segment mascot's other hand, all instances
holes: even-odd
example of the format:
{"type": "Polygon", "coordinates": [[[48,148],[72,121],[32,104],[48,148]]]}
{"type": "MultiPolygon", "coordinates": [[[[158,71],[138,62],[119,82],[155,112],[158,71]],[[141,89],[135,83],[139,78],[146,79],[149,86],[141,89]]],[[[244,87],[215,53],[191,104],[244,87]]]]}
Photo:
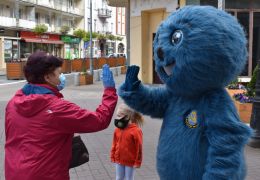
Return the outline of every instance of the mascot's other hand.
{"type": "Polygon", "coordinates": [[[125,91],[131,91],[137,89],[139,87],[140,81],[138,78],[139,68],[140,70],[139,66],[133,65],[131,66],[129,66],[127,70],[126,77],[124,85],[125,91]]]}

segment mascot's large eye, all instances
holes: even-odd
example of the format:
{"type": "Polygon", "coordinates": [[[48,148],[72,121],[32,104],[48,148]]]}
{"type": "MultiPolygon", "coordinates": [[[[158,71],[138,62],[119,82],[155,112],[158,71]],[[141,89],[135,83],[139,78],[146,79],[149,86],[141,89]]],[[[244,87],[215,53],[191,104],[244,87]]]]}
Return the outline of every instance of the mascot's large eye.
{"type": "Polygon", "coordinates": [[[176,45],[182,40],[183,34],[181,30],[177,30],[173,33],[172,38],[172,44],[175,45],[176,45]]]}

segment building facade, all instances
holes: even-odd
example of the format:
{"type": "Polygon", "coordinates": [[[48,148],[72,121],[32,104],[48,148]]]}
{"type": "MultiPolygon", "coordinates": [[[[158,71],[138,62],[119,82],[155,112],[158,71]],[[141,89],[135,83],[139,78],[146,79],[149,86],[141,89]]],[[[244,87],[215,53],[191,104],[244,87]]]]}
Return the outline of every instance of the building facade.
{"type": "Polygon", "coordinates": [[[108,0],[108,4],[112,6],[127,6],[128,1],[130,4],[130,55],[131,53],[130,60],[130,64],[134,64],[140,66],[140,70],[139,77],[144,83],[154,83],[159,82],[159,78],[154,70],[153,51],[153,39],[155,35],[158,26],[160,22],[166,18],[171,12],[175,11],[178,6],[178,0],[164,0],[160,1],[154,0],[129,0],[131,1],[123,0],[108,0]]]}
{"type": "MultiPolygon", "coordinates": [[[[122,38],[122,41],[116,40],[111,40],[107,39],[104,41],[100,41],[96,39],[93,40],[93,53],[94,57],[107,56],[114,53],[124,53],[126,44],[125,31],[125,8],[119,8],[108,6],[107,1],[105,0],[86,0],[85,7],[85,30],[89,32],[90,30],[90,1],[92,1],[92,32],[96,32],[96,33],[108,35],[111,34],[115,36],[118,36],[122,38]]],[[[88,49],[87,54],[89,54],[89,50],[88,49]]]]}
{"type": "Polygon", "coordinates": [[[0,5],[0,68],[5,68],[5,63],[11,61],[16,61],[25,60],[33,51],[42,50],[54,55],[61,57],[72,57],[67,55],[68,51],[75,56],[79,56],[79,49],[80,51],[79,43],[74,40],[73,43],[67,41],[60,35],[64,34],[64,26],[67,30],[66,35],[72,39],[73,30],[79,27],[84,28],[84,5],[84,0],[1,0],[0,5]],[[39,35],[33,32],[33,30],[36,26],[43,24],[47,27],[47,32],[39,35]]]}
{"type": "Polygon", "coordinates": [[[146,83],[158,83],[159,80],[155,71],[154,72],[153,51],[152,44],[156,29],[160,22],[166,18],[169,14],[177,9],[186,5],[210,5],[224,10],[235,16],[244,28],[247,35],[248,43],[248,62],[240,77],[241,81],[249,81],[255,66],[260,59],[260,0],[186,0],[164,0],[160,1],[152,0],[107,0],[109,5],[118,7],[125,6],[125,8],[129,2],[130,4],[130,49],[131,55],[130,60],[130,64],[135,64],[140,66],[139,78],[146,83]]]}

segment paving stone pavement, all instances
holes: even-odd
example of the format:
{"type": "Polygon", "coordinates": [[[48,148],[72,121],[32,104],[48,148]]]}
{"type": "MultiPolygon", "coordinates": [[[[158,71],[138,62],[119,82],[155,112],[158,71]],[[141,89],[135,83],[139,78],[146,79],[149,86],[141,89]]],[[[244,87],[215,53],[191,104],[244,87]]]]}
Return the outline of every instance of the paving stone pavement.
{"type": "MultiPolygon", "coordinates": [[[[71,180],[111,180],[115,179],[115,171],[114,164],[111,163],[109,157],[113,134],[114,126],[112,122],[107,129],[97,133],[81,134],[83,140],[87,146],[90,154],[90,161],[83,165],[70,170],[70,176],[71,180]]],[[[142,167],[135,172],[135,180],[159,180],[156,170],[155,154],[161,125],[161,120],[148,118],[150,117],[145,116],[145,123],[143,127],[143,136],[144,140],[143,149],[143,160],[142,167]]],[[[88,109],[93,110],[99,105],[103,88],[101,82],[96,82],[92,85],[84,86],[72,86],[66,87],[63,93],[66,99],[88,109]]],[[[5,140],[4,131],[4,108],[7,102],[18,88],[22,87],[23,83],[5,86],[0,86],[0,180],[4,180],[4,138],[5,140]]],[[[254,149],[247,146],[245,152],[248,169],[248,175],[246,180],[259,180],[260,160],[260,149],[254,149]]],[[[114,77],[118,87],[124,79],[124,75],[114,77]]],[[[119,104],[123,100],[119,99],[119,104]]]]}

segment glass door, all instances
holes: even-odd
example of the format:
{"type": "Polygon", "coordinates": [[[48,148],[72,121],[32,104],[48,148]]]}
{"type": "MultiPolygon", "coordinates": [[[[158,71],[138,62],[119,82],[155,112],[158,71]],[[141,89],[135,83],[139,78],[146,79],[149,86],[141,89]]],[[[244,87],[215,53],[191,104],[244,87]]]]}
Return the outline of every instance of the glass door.
{"type": "MultiPolygon", "coordinates": [[[[249,12],[237,12],[237,18],[239,22],[243,27],[246,35],[246,37],[249,43],[249,12]]],[[[249,64],[250,58],[247,62],[245,67],[242,73],[241,72],[241,76],[248,76],[249,74],[248,75],[249,71],[249,64]]],[[[248,43],[247,48],[249,51],[249,45],[248,43]]]]}

